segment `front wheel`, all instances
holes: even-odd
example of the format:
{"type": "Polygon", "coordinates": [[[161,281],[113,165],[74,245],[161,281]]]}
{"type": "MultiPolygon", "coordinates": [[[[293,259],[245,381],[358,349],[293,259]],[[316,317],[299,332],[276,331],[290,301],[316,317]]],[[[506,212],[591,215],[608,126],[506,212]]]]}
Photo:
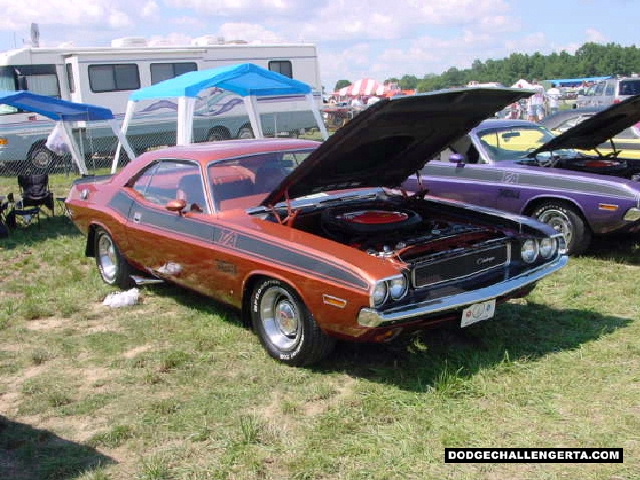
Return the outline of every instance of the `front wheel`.
{"type": "Polygon", "coordinates": [[[259,337],[261,342],[269,354],[274,358],[290,366],[304,366],[316,363],[331,353],[335,345],[335,340],[322,331],[315,321],[304,303],[291,288],[279,280],[271,279],[259,282],[253,290],[251,297],[251,317],[253,328],[259,337]]]}
{"type": "Polygon", "coordinates": [[[32,166],[38,169],[48,169],[52,167],[61,157],[58,156],[46,147],[44,143],[39,143],[34,145],[29,153],[28,159],[32,166]]]}
{"type": "Polygon", "coordinates": [[[122,255],[118,247],[109,233],[102,228],[98,228],[95,233],[94,242],[94,251],[96,264],[103,280],[106,284],[117,286],[125,290],[133,286],[133,282],[130,276],[133,271],[130,265],[122,255]]]}
{"type": "Polygon", "coordinates": [[[537,219],[552,226],[555,230],[564,234],[567,244],[568,255],[577,255],[583,253],[588,247],[591,241],[591,231],[575,208],[560,202],[547,202],[534,209],[532,216],[537,219]]]}

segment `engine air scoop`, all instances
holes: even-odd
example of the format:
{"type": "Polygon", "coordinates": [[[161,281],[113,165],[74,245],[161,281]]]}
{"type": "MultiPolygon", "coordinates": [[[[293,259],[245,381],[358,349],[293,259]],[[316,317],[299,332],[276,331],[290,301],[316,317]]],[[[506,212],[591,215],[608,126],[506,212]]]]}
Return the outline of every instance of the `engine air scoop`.
{"type": "Polygon", "coordinates": [[[346,212],[337,216],[337,218],[348,222],[361,224],[378,225],[383,224],[398,223],[406,221],[409,217],[407,213],[395,211],[377,210],[362,210],[360,211],[346,212]]]}

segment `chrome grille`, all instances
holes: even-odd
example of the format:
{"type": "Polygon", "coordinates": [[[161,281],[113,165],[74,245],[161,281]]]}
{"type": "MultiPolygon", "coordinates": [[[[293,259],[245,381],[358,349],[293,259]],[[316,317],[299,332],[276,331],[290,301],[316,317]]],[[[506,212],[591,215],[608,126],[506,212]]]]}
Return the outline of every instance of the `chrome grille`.
{"type": "Polygon", "coordinates": [[[464,253],[449,257],[431,259],[417,264],[412,272],[412,283],[415,288],[420,288],[467,277],[494,269],[503,267],[510,262],[510,244],[505,242],[486,248],[481,248],[464,253]]]}

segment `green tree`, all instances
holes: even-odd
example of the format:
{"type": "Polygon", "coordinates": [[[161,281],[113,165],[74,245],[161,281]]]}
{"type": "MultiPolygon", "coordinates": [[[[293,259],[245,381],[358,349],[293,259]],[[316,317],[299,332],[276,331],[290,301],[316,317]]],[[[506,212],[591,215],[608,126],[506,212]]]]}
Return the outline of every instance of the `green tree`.
{"type": "Polygon", "coordinates": [[[342,88],[348,86],[352,84],[352,82],[348,80],[342,79],[337,81],[334,92],[335,91],[337,91],[342,88]]]}
{"type": "Polygon", "coordinates": [[[410,75],[406,74],[399,81],[399,85],[401,89],[414,89],[417,87],[418,83],[418,79],[414,75],[410,75]]]}

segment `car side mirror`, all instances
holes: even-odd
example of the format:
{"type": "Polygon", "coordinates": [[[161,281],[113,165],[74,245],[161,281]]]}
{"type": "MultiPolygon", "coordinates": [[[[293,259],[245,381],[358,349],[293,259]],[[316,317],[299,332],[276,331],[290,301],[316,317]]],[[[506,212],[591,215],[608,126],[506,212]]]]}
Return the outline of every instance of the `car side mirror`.
{"type": "Polygon", "coordinates": [[[176,199],[169,201],[165,206],[165,208],[169,211],[176,212],[180,212],[184,210],[187,204],[187,202],[183,199],[176,199]]]}
{"type": "Polygon", "coordinates": [[[456,154],[452,154],[449,158],[449,162],[451,163],[462,164],[465,162],[465,157],[463,154],[455,153],[456,154]]]}

